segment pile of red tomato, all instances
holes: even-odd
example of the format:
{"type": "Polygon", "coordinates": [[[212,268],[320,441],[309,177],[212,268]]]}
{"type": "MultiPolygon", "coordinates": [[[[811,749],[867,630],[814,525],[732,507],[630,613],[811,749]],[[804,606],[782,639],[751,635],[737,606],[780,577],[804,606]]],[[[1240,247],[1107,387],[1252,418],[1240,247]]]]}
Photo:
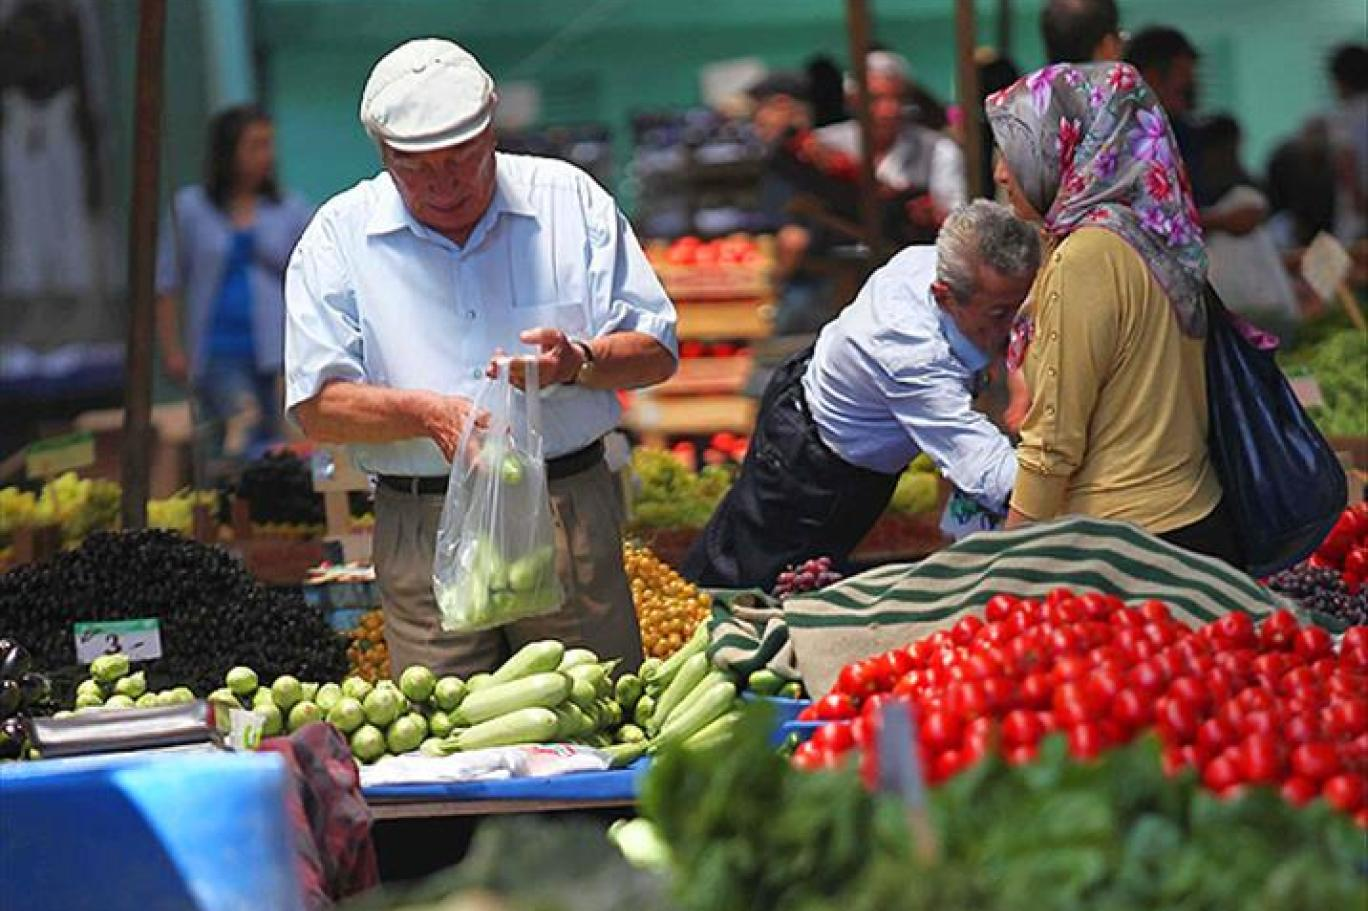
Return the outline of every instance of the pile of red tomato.
{"type": "Polygon", "coordinates": [[[688,235],[677,238],[666,249],[663,256],[664,262],[673,266],[704,266],[737,265],[757,268],[765,264],[765,257],[755,239],[745,234],[734,234],[729,236],[712,240],[704,240],[696,236],[688,235]]]}
{"type": "MultiPolygon", "coordinates": [[[[738,464],[743,462],[749,443],[749,437],[723,432],[714,435],[709,439],[701,457],[704,465],[724,465],[730,462],[738,464]]],[[[697,444],[691,440],[682,440],[671,446],[671,452],[690,470],[698,470],[700,457],[697,444]]]]}
{"type": "Polygon", "coordinates": [[[1368,627],[1351,627],[1337,647],[1328,633],[1279,610],[1257,625],[1244,613],[1232,613],[1194,630],[1173,617],[1167,605],[1153,600],[1134,608],[1111,596],[1058,589],[1043,602],[998,594],[987,603],[983,618],[969,614],[952,627],[915,643],[845,666],[832,690],[806,710],[800,720],[827,722],[794,752],[793,763],[802,769],[835,768],[860,751],[862,770],[872,775],[874,724],[884,703],[900,699],[915,711],[922,765],[929,782],[942,782],[996,749],[1012,764],[1031,762],[1044,735],[1062,731],[1074,756],[1086,760],[1152,729],[1161,737],[1166,772],[1193,767],[1209,789],[1226,796],[1247,785],[1277,786],[1289,801],[1300,804],[1320,796],[1368,828],[1368,627]]]}
{"type": "Polygon", "coordinates": [[[1339,572],[1350,594],[1358,592],[1361,586],[1368,583],[1368,500],[1345,510],[1327,537],[1308,561],[1311,566],[1332,568],[1339,572]]]}

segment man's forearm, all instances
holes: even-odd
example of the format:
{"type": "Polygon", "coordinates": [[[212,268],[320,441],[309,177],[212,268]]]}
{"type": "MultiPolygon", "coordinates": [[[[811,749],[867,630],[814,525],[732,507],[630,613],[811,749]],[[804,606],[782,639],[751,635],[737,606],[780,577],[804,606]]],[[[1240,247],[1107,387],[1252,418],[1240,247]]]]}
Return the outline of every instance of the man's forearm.
{"type": "Polygon", "coordinates": [[[166,293],[156,296],[155,306],[157,335],[163,358],[181,352],[182,346],[179,324],[179,318],[176,298],[166,293]]]}
{"type": "Polygon", "coordinates": [[[430,436],[431,421],[440,407],[440,396],[429,391],[392,389],[355,382],[334,381],[328,384],[314,397],[296,406],[295,415],[309,438],[328,443],[385,443],[430,436]]]}
{"type": "Polygon", "coordinates": [[[591,389],[612,390],[640,388],[663,382],[674,374],[677,365],[674,357],[668,349],[653,337],[641,332],[630,331],[611,334],[592,339],[588,343],[594,355],[594,364],[582,384],[591,389]]]}

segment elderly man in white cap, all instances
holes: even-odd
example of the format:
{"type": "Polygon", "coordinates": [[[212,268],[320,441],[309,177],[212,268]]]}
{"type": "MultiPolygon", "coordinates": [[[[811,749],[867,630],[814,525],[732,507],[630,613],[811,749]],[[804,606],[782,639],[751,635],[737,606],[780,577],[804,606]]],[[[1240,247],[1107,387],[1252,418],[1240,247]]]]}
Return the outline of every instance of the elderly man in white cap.
{"type": "MultiPolygon", "coordinates": [[[[911,72],[903,56],[886,51],[873,51],[867,55],[867,75],[876,179],[890,190],[926,198],[921,203],[909,206],[909,213],[921,226],[934,232],[950,212],[967,201],[964,153],[950,137],[911,121],[906,114],[911,72]]],[[[862,147],[859,124],[855,119],[820,128],[817,133],[819,142],[854,156],[860,155],[862,147]]],[[[847,94],[853,101],[855,89],[853,79],[847,77],[847,94]]]]}
{"type": "Polygon", "coordinates": [[[491,669],[526,641],[552,637],[637,665],[642,647],[621,557],[622,509],[601,441],[619,422],[617,390],[652,385],[672,376],[678,360],[674,309],[613,199],[582,172],[561,161],[496,153],[492,116],[497,99],[492,80],[473,56],[451,41],[424,38],[399,46],[376,64],[364,89],[359,118],[379,148],[385,171],[332,198],[321,208],[296,248],[286,276],[286,410],[313,440],[349,444],[355,461],[377,479],[374,557],[394,675],[417,663],[441,673],[471,674],[491,669]],[[544,438],[559,572],[569,600],[559,612],[490,631],[460,636],[442,631],[432,586],[435,539],[453,452],[496,353],[518,351],[534,345],[543,393],[544,438]]]}

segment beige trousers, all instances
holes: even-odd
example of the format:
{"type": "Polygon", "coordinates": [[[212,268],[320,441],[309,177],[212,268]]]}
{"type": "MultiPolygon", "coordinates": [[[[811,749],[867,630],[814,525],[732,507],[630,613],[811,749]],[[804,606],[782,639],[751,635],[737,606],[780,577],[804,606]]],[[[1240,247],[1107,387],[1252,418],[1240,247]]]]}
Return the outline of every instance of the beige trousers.
{"type": "Polygon", "coordinates": [[[591,648],[603,658],[622,658],[621,670],[635,670],[643,659],[640,636],[622,560],[623,500],[616,478],[602,461],[584,472],[549,483],[558,572],[568,600],[556,613],[518,621],[501,628],[473,633],[450,633],[442,630],[432,580],[437,530],[444,501],[444,495],[414,495],[379,486],[376,492],[373,556],[383,609],[393,677],[398,678],[406,667],[419,663],[438,673],[465,676],[493,670],[524,643],[544,639],[559,639],[569,647],[591,648]]]}

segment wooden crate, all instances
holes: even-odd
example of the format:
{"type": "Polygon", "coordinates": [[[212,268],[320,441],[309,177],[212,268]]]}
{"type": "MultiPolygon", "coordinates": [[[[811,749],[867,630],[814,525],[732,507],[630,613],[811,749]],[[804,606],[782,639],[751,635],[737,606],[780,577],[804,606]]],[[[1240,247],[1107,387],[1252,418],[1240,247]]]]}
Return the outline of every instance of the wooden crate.
{"type": "Polygon", "coordinates": [[[743,340],[768,338],[771,332],[772,306],[769,298],[754,299],[706,301],[692,300],[677,302],[677,334],[681,340],[743,340]]]}
{"type": "Polygon", "coordinates": [[[851,560],[862,564],[912,561],[924,557],[944,547],[948,542],[941,533],[939,526],[940,512],[909,516],[889,511],[879,518],[866,536],[851,555],[851,560]]]}
{"type": "Polygon", "coordinates": [[[282,538],[255,537],[235,541],[226,548],[241,559],[246,569],[262,583],[271,586],[299,586],[307,577],[310,569],[325,561],[330,553],[322,540],[294,540],[282,538]]]}
{"type": "Polygon", "coordinates": [[[1352,467],[1361,470],[1368,470],[1368,437],[1331,437],[1328,441],[1336,452],[1347,453],[1352,463],[1352,467]]]}
{"type": "Polygon", "coordinates": [[[648,547],[658,559],[675,569],[679,569],[685,557],[701,533],[701,529],[672,529],[652,528],[629,525],[626,531],[626,537],[648,547]]]}
{"type": "Polygon", "coordinates": [[[750,433],[753,427],[757,402],[753,399],[738,395],[658,396],[652,393],[641,393],[636,396],[624,415],[623,425],[639,436],[645,445],[665,448],[670,437],[702,435],[711,435],[719,432],[750,433]]]}
{"type": "Polygon", "coordinates": [[[656,270],[668,294],[675,300],[703,301],[708,300],[728,300],[769,296],[772,288],[768,270],[738,265],[724,265],[683,267],[659,264],[656,270]]]}
{"type": "Polygon", "coordinates": [[[736,355],[729,357],[693,357],[681,359],[676,374],[664,383],[651,389],[653,394],[663,396],[731,395],[742,392],[752,367],[752,357],[744,355],[736,355]]]}

